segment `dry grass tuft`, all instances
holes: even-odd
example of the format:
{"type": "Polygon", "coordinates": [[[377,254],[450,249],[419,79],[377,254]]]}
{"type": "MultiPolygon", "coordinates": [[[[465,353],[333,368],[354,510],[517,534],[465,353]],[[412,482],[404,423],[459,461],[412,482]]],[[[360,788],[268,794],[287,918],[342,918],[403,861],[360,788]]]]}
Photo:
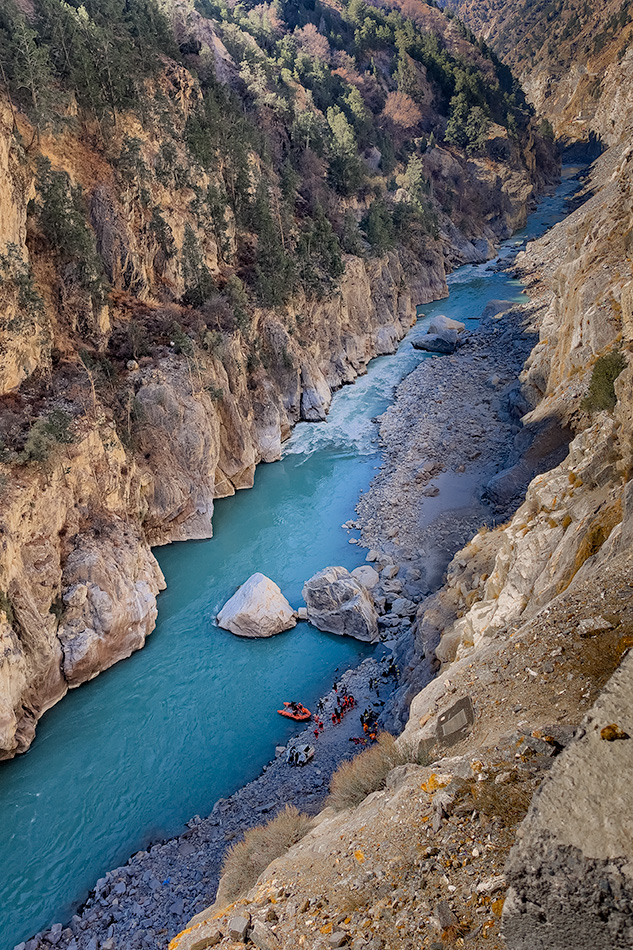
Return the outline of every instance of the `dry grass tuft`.
{"type": "Polygon", "coordinates": [[[234,901],[254,885],[261,874],[272,861],[286,853],[289,849],[304,837],[311,827],[312,819],[292,806],[288,806],[266,825],[256,827],[247,831],[243,840],[235,844],[228,850],[224,859],[217,901],[223,905],[234,901]]]}
{"type": "Polygon", "coordinates": [[[328,804],[337,811],[360,804],[370,794],[385,787],[388,774],[395,767],[409,763],[427,764],[425,753],[417,749],[399,748],[393,736],[386,732],[380,734],[375,745],[368,748],[351,760],[343,763],[332,776],[328,804]]]}
{"type": "Polygon", "coordinates": [[[477,809],[482,813],[491,818],[496,817],[501,821],[504,827],[513,827],[523,820],[528,810],[534,791],[528,782],[519,782],[501,785],[497,785],[491,780],[483,782],[474,784],[471,793],[477,809]]]}

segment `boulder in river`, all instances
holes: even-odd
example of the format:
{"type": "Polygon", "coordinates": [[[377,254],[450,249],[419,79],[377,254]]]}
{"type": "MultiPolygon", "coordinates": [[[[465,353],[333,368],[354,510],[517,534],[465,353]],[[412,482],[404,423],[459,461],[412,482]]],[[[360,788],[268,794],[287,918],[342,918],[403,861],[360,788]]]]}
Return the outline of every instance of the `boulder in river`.
{"type": "Polygon", "coordinates": [[[336,566],[326,568],[315,575],[304,585],[303,594],[307,607],[309,621],[320,630],[340,635],[348,635],[367,642],[375,642],[379,635],[376,609],[371,596],[365,587],[343,567],[336,566]]]}
{"type": "Polygon", "coordinates": [[[296,614],[276,584],[262,573],[255,573],[245,582],[223,607],[216,617],[219,626],[239,636],[255,638],[269,637],[296,626],[296,614]]]}
{"type": "Polygon", "coordinates": [[[429,334],[422,337],[416,338],[411,341],[412,345],[415,349],[442,354],[452,354],[456,348],[456,333],[454,342],[437,335],[429,334]]]}
{"type": "Polygon", "coordinates": [[[459,334],[465,330],[465,323],[449,318],[444,315],[436,315],[431,321],[428,328],[428,333],[442,336],[455,334],[459,334]]]}
{"type": "Polygon", "coordinates": [[[449,354],[455,351],[458,341],[458,335],[465,330],[465,324],[442,315],[438,315],[432,319],[425,336],[412,340],[412,345],[417,349],[444,354],[449,354]]]}

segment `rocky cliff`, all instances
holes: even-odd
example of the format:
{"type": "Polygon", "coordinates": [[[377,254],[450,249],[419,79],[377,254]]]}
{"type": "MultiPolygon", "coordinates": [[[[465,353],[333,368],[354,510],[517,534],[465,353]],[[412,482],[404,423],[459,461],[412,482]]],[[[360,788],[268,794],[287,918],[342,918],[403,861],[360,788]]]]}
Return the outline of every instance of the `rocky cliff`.
{"type": "Polygon", "coordinates": [[[564,0],[555,4],[535,4],[528,1],[510,5],[502,0],[446,0],[444,6],[456,12],[478,35],[483,37],[520,78],[529,100],[534,104],[539,114],[547,118],[562,143],[600,141],[609,145],[618,142],[626,130],[630,111],[631,46],[633,6],[626,0],[601,0],[588,4],[580,0],[564,0]]]}

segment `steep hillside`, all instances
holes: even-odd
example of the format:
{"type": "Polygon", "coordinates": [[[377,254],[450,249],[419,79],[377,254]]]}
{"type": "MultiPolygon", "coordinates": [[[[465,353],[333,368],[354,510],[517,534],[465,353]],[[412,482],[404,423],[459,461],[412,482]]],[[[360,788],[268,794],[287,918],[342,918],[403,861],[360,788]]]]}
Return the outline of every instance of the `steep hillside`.
{"type": "Polygon", "coordinates": [[[593,134],[607,144],[612,144],[620,138],[625,127],[622,118],[628,114],[632,66],[630,50],[633,33],[633,6],[629,0],[552,0],[520,0],[516,4],[502,0],[443,0],[441,6],[454,12],[491,46],[520,79],[529,99],[540,114],[547,117],[559,138],[570,141],[588,140],[593,134]]]}
{"type": "Polygon", "coordinates": [[[486,259],[494,242],[522,223],[535,194],[556,175],[556,164],[509,73],[434,7],[425,31],[404,16],[352,3],[231,5],[183,0],[90,0],[86,4],[39,1],[4,5],[0,12],[1,90],[0,283],[4,319],[0,328],[0,598],[0,758],[28,748],[39,715],[66,692],[139,647],[153,627],[162,577],[149,545],[212,535],[213,500],[252,485],[256,463],[279,458],[282,442],[297,419],[324,419],[332,390],[355,379],[373,355],[392,351],[415,318],[415,305],[446,293],[445,273],[458,261],[486,259]]]}

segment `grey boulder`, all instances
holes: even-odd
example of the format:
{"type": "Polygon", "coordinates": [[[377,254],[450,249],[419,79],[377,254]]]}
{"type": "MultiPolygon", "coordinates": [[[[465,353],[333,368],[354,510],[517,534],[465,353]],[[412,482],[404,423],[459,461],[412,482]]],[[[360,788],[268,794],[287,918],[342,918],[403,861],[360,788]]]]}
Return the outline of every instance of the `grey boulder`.
{"type": "Polygon", "coordinates": [[[457,335],[454,333],[454,339],[451,340],[439,335],[428,334],[428,335],[411,340],[412,345],[415,349],[442,354],[451,354],[455,351],[457,343],[457,335]]]}
{"type": "Polygon", "coordinates": [[[303,595],[307,608],[309,621],[320,630],[340,635],[346,635],[368,642],[375,642],[379,635],[376,609],[371,596],[365,587],[342,566],[324,568],[304,584],[303,595]]]}

